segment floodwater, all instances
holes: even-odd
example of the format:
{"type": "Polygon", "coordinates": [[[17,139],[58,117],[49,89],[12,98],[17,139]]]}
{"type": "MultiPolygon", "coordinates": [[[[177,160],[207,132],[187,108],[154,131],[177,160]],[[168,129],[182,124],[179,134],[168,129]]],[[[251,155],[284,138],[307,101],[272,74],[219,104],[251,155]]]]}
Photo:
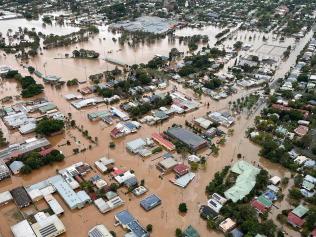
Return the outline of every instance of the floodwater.
{"type": "MultiPolygon", "coordinates": [[[[64,162],[44,167],[27,176],[15,176],[0,183],[0,193],[18,186],[32,184],[56,174],[56,170],[66,167],[76,162],[83,161],[93,165],[96,160],[105,155],[116,160],[116,166],[134,170],[138,180],[145,179],[145,186],[149,188],[148,194],[153,193],[159,196],[163,204],[149,212],[144,211],[139,205],[140,198],[124,194],[123,190],[118,192],[125,202],[124,206],[104,215],[100,213],[93,204],[81,210],[70,211],[58,195],[54,195],[65,210],[65,215],[61,218],[66,227],[67,231],[63,236],[71,237],[76,236],[80,237],[87,236],[88,230],[97,224],[103,224],[122,237],[124,232],[121,227],[114,227],[114,214],[120,210],[127,209],[139,220],[142,225],[153,224],[153,230],[152,237],[173,236],[176,228],[184,229],[190,224],[198,230],[201,236],[220,236],[221,234],[209,231],[206,227],[206,222],[199,217],[199,206],[206,203],[205,187],[212,179],[215,173],[220,170],[226,165],[237,161],[237,154],[241,153],[246,161],[253,162],[269,170],[270,174],[282,177],[289,176],[288,171],[281,167],[258,157],[259,148],[250,142],[245,136],[246,129],[253,125],[253,117],[259,114],[260,109],[249,118],[245,114],[241,114],[234,125],[234,135],[227,138],[227,144],[221,147],[218,157],[209,156],[209,151],[203,151],[202,155],[207,156],[207,166],[205,170],[199,170],[195,178],[185,190],[171,184],[168,180],[174,176],[168,174],[162,180],[158,178],[160,173],[154,166],[161,159],[148,158],[144,160],[127,152],[124,146],[127,142],[139,137],[145,138],[150,137],[153,132],[161,132],[176,123],[184,124],[185,120],[189,121],[210,111],[221,111],[229,109],[228,102],[245,96],[255,90],[241,90],[236,94],[218,102],[204,96],[200,97],[201,107],[197,110],[182,116],[175,116],[161,125],[153,126],[144,125],[137,133],[115,140],[116,149],[109,149],[110,133],[113,126],[108,126],[101,122],[90,122],[87,117],[87,113],[100,109],[104,109],[108,106],[93,107],[78,111],[64,99],[63,95],[72,92],[76,92],[77,87],[69,88],[65,86],[60,89],[45,85],[45,97],[57,105],[60,111],[66,114],[71,113],[73,118],[79,126],[83,126],[93,138],[98,136],[98,145],[83,153],[72,155],[72,149],[88,147],[90,143],[74,129],[68,130],[63,134],[49,139],[55,147],[63,151],[67,158],[64,162]],[[183,216],[178,213],[178,204],[186,201],[189,210],[187,214],[183,216]],[[64,146],[67,140],[71,141],[71,146],[64,146]],[[209,108],[205,107],[206,102],[210,104],[209,108]]],[[[144,45],[137,48],[132,48],[128,46],[123,47],[112,41],[113,35],[105,28],[101,30],[101,34],[88,42],[75,45],[69,47],[46,50],[37,58],[30,60],[30,65],[35,66],[39,70],[46,73],[61,76],[65,79],[79,78],[83,79],[92,73],[97,73],[114,67],[102,60],[75,60],[71,59],[57,60],[53,57],[60,57],[76,48],[85,48],[94,49],[101,52],[101,57],[106,55],[108,50],[114,50],[111,56],[130,64],[135,63],[146,62],[156,54],[166,55],[172,47],[178,47],[182,50],[186,50],[187,46],[169,42],[167,38],[150,45],[144,45]],[[102,40],[104,35],[107,40],[102,40]]],[[[15,206],[10,204],[0,208],[0,233],[6,237],[11,236],[10,227],[12,219],[7,217],[7,213],[15,206]]],[[[26,70],[21,67],[19,62],[11,55],[6,56],[0,55],[0,64],[5,64],[18,69],[26,75],[26,70]]],[[[12,82],[1,82],[0,87],[1,96],[18,94],[16,84],[12,82]]],[[[7,131],[1,123],[4,132],[10,142],[25,140],[17,132],[7,131]]],[[[175,84],[179,90],[190,96],[195,97],[192,91],[170,81],[167,91],[171,90],[175,84]]],[[[290,57],[297,58],[296,49],[290,57]]],[[[109,177],[103,176],[106,181],[110,182],[109,177]]],[[[95,173],[95,169],[89,176],[95,173]]],[[[180,157],[176,158],[180,161],[180,157]]]]}

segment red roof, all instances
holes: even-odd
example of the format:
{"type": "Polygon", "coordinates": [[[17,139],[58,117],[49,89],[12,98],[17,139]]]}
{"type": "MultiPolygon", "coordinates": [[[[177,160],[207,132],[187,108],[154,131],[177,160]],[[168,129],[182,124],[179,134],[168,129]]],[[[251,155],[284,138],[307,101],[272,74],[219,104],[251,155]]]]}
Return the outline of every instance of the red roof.
{"type": "Polygon", "coordinates": [[[183,175],[189,172],[189,167],[183,164],[178,164],[173,168],[175,169],[173,169],[175,173],[177,173],[179,175],[183,175]]]}
{"type": "Polygon", "coordinates": [[[293,225],[297,227],[301,227],[304,223],[304,220],[300,218],[291,212],[288,215],[288,222],[293,225]]]}
{"type": "Polygon", "coordinates": [[[265,213],[267,210],[267,208],[260,202],[255,199],[253,199],[251,203],[251,206],[261,213],[265,213]]]}
{"type": "Polygon", "coordinates": [[[115,176],[125,173],[125,171],[121,169],[115,169],[112,173],[113,176],[115,176]]]}
{"type": "Polygon", "coordinates": [[[157,133],[153,133],[152,136],[153,140],[154,140],[158,143],[163,146],[170,151],[174,150],[175,149],[175,145],[169,141],[164,138],[161,134],[157,133]]]}
{"type": "Polygon", "coordinates": [[[312,231],[311,235],[312,237],[316,237],[316,228],[312,231]]]}
{"type": "Polygon", "coordinates": [[[115,127],[110,133],[111,136],[115,138],[120,136],[122,134],[121,130],[115,127]]]}
{"type": "Polygon", "coordinates": [[[38,153],[43,157],[44,157],[51,153],[53,150],[53,148],[49,148],[47,149],[43,149],[38,153]]]}

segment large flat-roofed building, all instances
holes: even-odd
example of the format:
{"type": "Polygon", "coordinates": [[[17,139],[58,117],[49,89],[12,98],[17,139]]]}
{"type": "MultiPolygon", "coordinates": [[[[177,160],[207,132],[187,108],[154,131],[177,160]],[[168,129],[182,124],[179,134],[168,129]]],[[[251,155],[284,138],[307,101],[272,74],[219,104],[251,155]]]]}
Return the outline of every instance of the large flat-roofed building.
{"type": "Polygon", "coordinates": [[[58,236],[62,234],[66,231],[65,227],[61,220],[56,216],[58,215],[47,216],[47,215],[43,213],[39,213],[35,215],[41,214],[36,223],[32,224],[32,226],[31,226],[37,237],[53,237],[58,236]]]}
{"type": "Polygon", "coordinates": [[[11,225],[11,230],[13,234],[14,237],[36,237],[36,236],[30,225],[27,220],[24,220],[20,222],[12,226],[11,225]]]}
{"type": "Polygon", "coordinates": [[[2,150],[0,150],[0,162],[1,160],[5,162],[6,162],[30,152],[43,147],[47,147],[51,144],[50,143],[46,138],[34,138],[36,137],[25,140],[26,141],[22,143],[19,143],[13,144],[6,148],[2,150]]]}
{"type": "Polygon", "coordinates": [[[78,196],[70,186],[69,184],[64,181],[60,181],[53,184],[57,191],[61,196],[62,198],[66,203],[70,209],[81,208],[84,206],[84,205],[78,196]]]}
{"type": "Polygon", "coordinates": [[[6,164],[4,162],[0,161],[0,181],[4,179],[9,178],[11,176],[10,171],[6,164]]]}
{"type": "Polygon", "coordinates": [[[196,134],[190,131],[180,127],[171,127],[173,128],[169,128],[166,132],[167,135],[173,139],[175,139],[189,147],[191,150],[196,151],[207,146],[208,144],[208,142],[204,139],[196,134]]]}
{"type": "Polygon", "coordinates": [[[25,189],[22,187],[18,187],[10,191],[13,198],[16,204],[19,208],[21,208],[29,206],[32,202],[32,201],[29,196],[25,189]]]}

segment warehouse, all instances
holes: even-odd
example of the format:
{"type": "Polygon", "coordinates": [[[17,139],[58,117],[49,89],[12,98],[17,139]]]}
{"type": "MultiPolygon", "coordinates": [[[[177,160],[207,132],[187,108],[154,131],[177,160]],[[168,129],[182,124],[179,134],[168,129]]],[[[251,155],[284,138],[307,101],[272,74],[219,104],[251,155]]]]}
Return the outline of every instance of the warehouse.
{"type": "Polygon", "coordinates": [[[194,151],[196,151],[202,148],[207,147],[208,144],[207,141],[202,138],[194,133],[188,130],[184,129],[180,127],[171,127],[173,128],[169,128],[166,132],[167,135],[173,139],[175,139],[184,144],[189,148],[194,151]]]}
{"type": "Polygon", "coordinates": [[[61,220],[57,217],[57,215],[48,216],[44,213],[43,212],[39,212],[34,216],[37,221],[36,223],[32,224],[32,228],[36,235],[36,236],[41,237],[53,237],[58,236],[65,232],[66,230],[64,225],[61,220]]]}
{"type": "Polygon", "coordinates": [[[20,222],[12,226],[11,225],[11,230],[14,236],[15,237],[36,237],[36,236],[27,220],[24,220],[20,222]]]}
{"type": "Polygon", "coordinates": [[[16,204],[19,208],[21,208],[29,206],[32,202],[32,201],[28,195],[26,191],[23,187],[18,187],[12,190],[11,189],[11,194],[16,204]]]}
{"type": "Polygon", "coordinates": [[[4,179],[9,178],[11,176],[10,171],[6,164],[5,163],[0,161],[0,181],[4,179]]]}

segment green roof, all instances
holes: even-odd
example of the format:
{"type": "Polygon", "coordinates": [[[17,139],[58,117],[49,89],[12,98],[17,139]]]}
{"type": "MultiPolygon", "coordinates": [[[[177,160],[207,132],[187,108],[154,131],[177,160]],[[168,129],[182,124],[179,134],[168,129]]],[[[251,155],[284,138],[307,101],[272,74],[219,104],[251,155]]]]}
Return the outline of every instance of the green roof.
{"type": "Polygon", "coordinates": [[[271,207],[272,205],[272,201],[271,201],[262,195],[258,197],[257,200],[257,201],[261,203],[266,207],[271,207]]]}
{"type": "Polygon", "coordinates": [[[39,108],[39,109],[41,113],[45,113],[58,107],[56,105],[52,103],[48,103],[48,104],[39,108]]]}
{"type": "Polygon", "coordinates": [[[305,180],[304,180],[302,184],[302,187],[308,190],[308,191],[312,190],[315,186],[314,184],[305,180]]]}
{"type": "Polygon", "coordinates": [[[199,233],[190,225],[183,233],[185,237],[200,237],[199,233]]]}
{"type": "Polygon", "coordinates": [[[231,199],[234,202],[236,202],[243,199],[244,197],[250,193],[250,192],[254,187],[256,183],[256,178],[257,174],[259,174],[260,170],[249,163],[245,161],[237,161],[231,169],[232,172],[239,174],[239,176],[237,177],[235,185],[223,193],[227,199],[231,199]]]}
{"type": "Polygon", "coordinates": [[[302,217],[310,210],[308,208],[302,205],[299,205],[299,206],[295,208],[292,212],[292,213],[301,218],[302,217]]]}

